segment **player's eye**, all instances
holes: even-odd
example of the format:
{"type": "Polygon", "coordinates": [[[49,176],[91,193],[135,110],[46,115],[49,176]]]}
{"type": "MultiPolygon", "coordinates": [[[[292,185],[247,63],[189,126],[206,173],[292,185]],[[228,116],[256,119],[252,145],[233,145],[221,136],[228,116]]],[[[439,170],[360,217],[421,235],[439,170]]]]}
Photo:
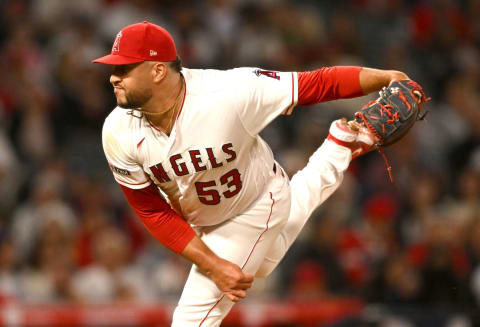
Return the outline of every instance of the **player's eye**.
{"type": "Polygon", "coordinates": [[[121,76],[125,75],[128,71],[127,65],[116,65],[115,67],[114,65],[113,73],[114,75],[121,76]]]}
{"type": "Polygon", "coordinates": [[[130,64],[128,65],[115,65],[113,69],[113,74],[119,76],[123,76],[130,72],[131,70],[137,66],[139,65],[137,64],[130,64]]]}

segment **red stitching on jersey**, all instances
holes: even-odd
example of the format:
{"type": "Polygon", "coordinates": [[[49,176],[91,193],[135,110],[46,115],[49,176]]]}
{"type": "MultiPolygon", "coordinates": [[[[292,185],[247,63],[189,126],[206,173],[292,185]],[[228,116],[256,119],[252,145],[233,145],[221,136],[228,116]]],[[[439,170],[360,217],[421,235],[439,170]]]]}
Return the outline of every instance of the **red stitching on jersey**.
{"type": "MultiPolygon", "coordinates": [[[[244,270],[243,269],[248,262],[256,246],[265,232],[268,231],[269,227],[269,223],[273,210],[273,206],[275,202],[272,192],[269,192],[272,202],[269,215],[266,224],[266,229],[261,233],[250,252],[245,262],[240,269],[244,270]]],[[[199,326],[200,327],[203,323],[208,317],[211,312],[218,304],[224,297],[224,295],[221,296],[221,297],[212,307],[207,313],[206,315],[200,323],[199,326]]]]}
{"type": "Polygon", "coordinates": [[[140,146],[143,142],[145,140],[145,136],[144,138],[141,138],[143,139],[139,141],[137,145],[137,148],[140,147],[140,146]]]}

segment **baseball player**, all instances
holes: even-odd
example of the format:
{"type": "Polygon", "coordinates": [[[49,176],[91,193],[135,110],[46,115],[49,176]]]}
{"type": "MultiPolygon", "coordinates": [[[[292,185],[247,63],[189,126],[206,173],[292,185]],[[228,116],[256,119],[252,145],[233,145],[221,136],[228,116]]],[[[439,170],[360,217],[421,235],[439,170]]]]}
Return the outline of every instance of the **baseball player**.
{"type": "Polygon", "coordinates": [[[235,303],[245,296],[255,277],[265,277],[274,269],[297,236],[313,210],[334,192],[339,185],[352,158],[372,150],[375,142],[373,134],[361,124],[339,120],[332,122],[328,138],[311,157],[306,167],[293,176],[291,182],[258,133],[279,114],[290,114],[296,105],[308,105],[335,99],[357,97],[380,89],[393,81],[408,79],[405,73],[357,67],[330,67],[308,72],[278,72],[252,68],[241,68],[223,71],[182,68],[172,37],[163,27],[146,22],[126,26],[117,34],[110,54],[92,61],[114,66],[110,79],[118,105],[105,120],[102,136],[104,150],[108,163],[128,202],[146,227],[162,244],[191,261],[193,265],[179,302],[174,312],[172,326],[218,326],[235,303]]]}

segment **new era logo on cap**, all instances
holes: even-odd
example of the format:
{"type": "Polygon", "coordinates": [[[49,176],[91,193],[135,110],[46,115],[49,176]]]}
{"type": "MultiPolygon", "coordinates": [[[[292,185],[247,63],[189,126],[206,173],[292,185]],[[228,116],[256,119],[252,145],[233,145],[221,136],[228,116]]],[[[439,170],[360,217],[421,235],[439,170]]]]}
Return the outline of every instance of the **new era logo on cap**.
{"type": "Polygon", "coordinates": [[[123,65],[142,62],[147,60],[162,61],[166,62],[175,60],[177,56],[175,44],[171,36],[166,30],[159,26],[148,22],[142,22],[125,27],[117,34],[112,47],[111,54],[105,56],[94,60],[92,62],[113,65],[123,65]]]}

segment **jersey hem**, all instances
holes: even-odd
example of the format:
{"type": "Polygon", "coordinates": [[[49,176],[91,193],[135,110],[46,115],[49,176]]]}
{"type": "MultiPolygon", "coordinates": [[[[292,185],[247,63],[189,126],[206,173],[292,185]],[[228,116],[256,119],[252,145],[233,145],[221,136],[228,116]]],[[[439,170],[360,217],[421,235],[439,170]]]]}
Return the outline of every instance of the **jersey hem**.
{"type": "Polygon", "coordinates": [[[137,183],[130,183],[123,181],[122,181],[115,179],[117,183],[131,189],[139,189],[144,188],[152,184],[152,181],[148,181],[137,183]]]}

